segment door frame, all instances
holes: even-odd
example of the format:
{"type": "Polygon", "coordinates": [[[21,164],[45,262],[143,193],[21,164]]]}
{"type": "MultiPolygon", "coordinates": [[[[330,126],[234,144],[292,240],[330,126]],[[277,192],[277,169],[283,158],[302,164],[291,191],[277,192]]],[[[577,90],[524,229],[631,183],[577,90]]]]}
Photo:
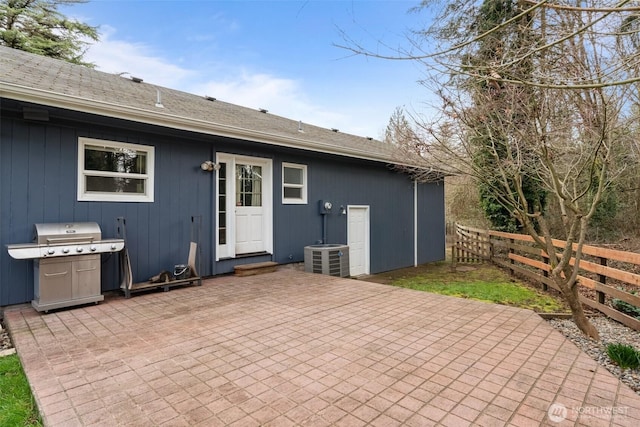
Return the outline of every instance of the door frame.
{"type": "Polygon", "coordinates": [[[226,163],[227,176],[226,181],[226,203],[225,210],[228,214],[226,221],[226,243],[221,245],[219,239],[219,216],[220,212],[218,192],[219,178],[219,170],[216,170],[214,188],[214,219],[213,217],[216,251],[215,260],[227,259],[236,257],[236,238],[235,197],[236,185],[235,172],[236,164],[250,164],[262,167],[262,196],[263,218],[263,232],[264,252],[273,254],[273,160],[269,158],[255,157],[225,153],[216,153],[216,163],[226,163]]]}
{"type": "MultiPolygon", "coordinates": [[[[351,246],[349,239],[350,234],[349,231],[350,223],[348,219],[351,211],[355,209],[365,210],[365,219],[364,223],[365,229],[365,240],[364,257],[365,255],[364,266],[365,272],[361,274],[370,275],[370,205],[347,205],[347,245],[351,246]]],[[[353,258],[350,250],[349,256],[350,262],[353,258]]],[[[350,267],[350,273],[351,271],[351,265],[350,267]]]]}

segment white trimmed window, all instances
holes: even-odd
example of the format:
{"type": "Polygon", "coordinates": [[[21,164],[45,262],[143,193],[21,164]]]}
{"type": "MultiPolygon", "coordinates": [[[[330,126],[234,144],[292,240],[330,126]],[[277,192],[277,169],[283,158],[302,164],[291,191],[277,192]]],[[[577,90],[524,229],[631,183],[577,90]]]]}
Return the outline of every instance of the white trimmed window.
{"type": "Polygon", "coordinates": [[[283,182],[282,189],[282,204],[307,204],[307,166],[303,165],[288,163],[282,163],[282,178],[283,182]]]}
{"type": "Polygon", "coordinates": [[[132,144],[86,138],[80,137],[78,145],[78,201],[154,202],[154,147],[144,145],[132,144]]]}

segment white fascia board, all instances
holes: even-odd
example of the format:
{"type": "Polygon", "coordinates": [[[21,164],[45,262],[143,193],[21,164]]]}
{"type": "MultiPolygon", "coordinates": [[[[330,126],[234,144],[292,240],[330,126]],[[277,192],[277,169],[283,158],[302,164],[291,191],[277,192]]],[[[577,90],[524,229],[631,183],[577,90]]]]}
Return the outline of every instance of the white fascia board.
{"type": "Polygon", "coordinates": [[[386,163],[396,163],[384,157],[372,155],[370,151],[353,149],[341,149],[324,143],[294,138],[201,120],[183,117],[165,113],[161,111],[152,111],[70,95],[23,86],[4,82],[0,82],[0,96],[16,100],[120,119],[205,134],[245,140],[273,145],[312,151],[386,163]]]}

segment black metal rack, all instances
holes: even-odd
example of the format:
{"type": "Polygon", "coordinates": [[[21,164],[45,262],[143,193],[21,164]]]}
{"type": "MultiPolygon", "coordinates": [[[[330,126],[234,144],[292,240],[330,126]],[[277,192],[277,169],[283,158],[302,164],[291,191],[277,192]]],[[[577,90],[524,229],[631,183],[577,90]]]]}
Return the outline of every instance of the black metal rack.
{"type": "Polygon", "coordinates": [[[170,279],[160,282],[145,282],[133,283],[130,256],[128,252],[128,247],[126,233],[126,221],[124,217],[117,217],[117,228],[118,236],[126,242],[124,248],[120,253],[120,287],[123,291],[126,298],[130,298],[132,293],[158,288],[162,288],[165,292],[175,286],[180,286],[193,284],[202,285],[201,269],[200,242],[200,237],[202,221],[202,216],[191,216],[191,235],[188,259],[187,264],[190,268],[190,277],[182,279],[170,279]]]}

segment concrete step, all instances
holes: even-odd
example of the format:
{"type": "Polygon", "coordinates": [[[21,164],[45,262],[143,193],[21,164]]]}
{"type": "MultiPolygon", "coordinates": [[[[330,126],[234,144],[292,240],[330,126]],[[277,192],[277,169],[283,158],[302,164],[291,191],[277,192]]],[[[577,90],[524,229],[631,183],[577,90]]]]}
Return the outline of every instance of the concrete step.
{"type": "Polygon", "coordinates": [[[272,261],[263,262],[255,263],[248,264],[238,265],[234,267],[234,275],[239,276],[248,276],[267,273],[276,271],[278,263],[272,261]]]}

